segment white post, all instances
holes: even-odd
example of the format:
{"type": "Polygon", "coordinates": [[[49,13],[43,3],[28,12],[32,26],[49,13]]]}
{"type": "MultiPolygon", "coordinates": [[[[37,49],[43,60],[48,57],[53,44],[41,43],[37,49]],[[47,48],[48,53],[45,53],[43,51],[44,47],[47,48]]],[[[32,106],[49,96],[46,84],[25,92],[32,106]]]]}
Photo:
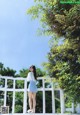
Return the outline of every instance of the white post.
{"type": "Polygon", "coordinates": [[[60,97],[61,109],[61,113],[64,113],[65,112],[65,108],[64,99],[64,92],[61,88],[60,90],[60,97]]]}
{"type": "Polygon", "coordinates": [[[6,102],[7,96],[7,78],[5,78],[5,87],[4,98],[4,106],[6,106],[6,102]]]}
{"type": "Polygon", "coordinates": [[[74,113],[74,103],[72,103],[72,113],[74,113]]]}
{"type": "Polygon", "coordinates": [[[54,92],[53,81],[52,83],[52,113],[55,113],[55,97],[54,92]]]}
{"type": "Polygon", "coordinates": [[[12,109],[12,114],[14,114],[15,110],[15,80],[14,78],[13,85],[13,96],[12,109]]]}
{"type": "Polygon", "coordinates": [[[80,103],[78,103],[76,109],[76,111],[79,115],[80,113],[80,103]]]}
{"type": "Polygon", "coordinates": [[[45,86],[44,79],[42,79],[43,81],[42,80],[43,84],[43,112],[45,115],[45,86]]]}
{"type": "Polygon", "coordinates": [[[27,89],[26,91],[27,87],[27,79],[25,79],[24,82],[24,96],[23,109],[23,113],[26,113],[27,107],[27,89]]]}

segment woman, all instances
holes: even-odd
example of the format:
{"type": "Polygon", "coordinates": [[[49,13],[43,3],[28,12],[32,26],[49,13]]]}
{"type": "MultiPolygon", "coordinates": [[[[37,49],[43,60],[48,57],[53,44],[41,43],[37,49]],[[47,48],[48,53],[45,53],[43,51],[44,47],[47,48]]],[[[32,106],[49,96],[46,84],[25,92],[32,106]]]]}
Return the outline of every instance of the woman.
{"type": "Polygon", "coordinates": [[[29,105],[30,109],[29,108],[28,112],[35,113],[36,101],[36,94],[37,90],[36,81],[37,77],[36,76],[36,67],[33,65],[32,65],[29,70],[31,71],[29,72],[27,77],[27,81],[29,81],[28,92],[29,101],[29,105]]]}

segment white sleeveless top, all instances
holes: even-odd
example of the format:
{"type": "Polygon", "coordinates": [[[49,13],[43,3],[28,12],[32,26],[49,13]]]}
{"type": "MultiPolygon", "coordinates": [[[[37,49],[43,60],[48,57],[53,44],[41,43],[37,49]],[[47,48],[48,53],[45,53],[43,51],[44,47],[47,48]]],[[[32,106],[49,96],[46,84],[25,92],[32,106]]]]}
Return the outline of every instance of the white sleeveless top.
{"type": "Polygon", "coordinates": [[[33,72],[29,72],[27,76],[27,81],[36,81],[34,75],[34,73],[33,72]]]}

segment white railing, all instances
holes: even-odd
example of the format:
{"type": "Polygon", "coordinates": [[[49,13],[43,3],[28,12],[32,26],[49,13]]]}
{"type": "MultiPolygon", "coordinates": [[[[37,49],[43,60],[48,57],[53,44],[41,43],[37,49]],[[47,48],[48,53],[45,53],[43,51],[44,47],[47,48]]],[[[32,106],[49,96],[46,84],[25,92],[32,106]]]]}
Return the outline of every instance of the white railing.
{"type": "MultiPolygon", "coordinates": [[[[5,83],[5,86],[3,87],[2,88],[0,84],[0,91],[3,91],[4,93],[4,102],[3,106],[6,106],[6,101],[7,91],[12,91],[13,93],[12,108],[12,114],[16,113],[15,112],[15,92],[24,92],[23,107],[23,113],[25,114],[27,111],[27,79],[25,78],[19,78],[21,77],[16,78],[5,76],[0,76],[0,80],[3,79],[4,79],[5,83]],[[23,80],[24,82],[24,86],[23,90],[22,88],[20,89],[16,89],[15,85],[16,81],[17,80],[23,80]],[[13,87],[12,88],[8,88],[7,85],[8,80],[12,80],[13,82],[13,87]]],[[[39,90],[37,91],[42,91],[43,93],[43,113],[45,114],[46,113],[45,108],[45,104],[46,106],[45,101],[45,97],[46,99],[45,95],[45,91],[51,91],[52,93],[52,113],[55,113],[55,96],[54,92],[55,90],[59,90],[60,92],[60,103],[61,113],[64,113],[65,111],[64,95],[64,94],[63,90],[59,88],[57,89],[55,89],[53,85],[53,81],[52,78],[48,78],[44,77],[46,78],[42,77],[39,77],[38,80],[42,80],[42,87],[37,89],[39,90]],[[45,86],[46,80],[49,80],[50,82],[51,87],[49,88],[47,87],[46,89],[45,86]]]]}

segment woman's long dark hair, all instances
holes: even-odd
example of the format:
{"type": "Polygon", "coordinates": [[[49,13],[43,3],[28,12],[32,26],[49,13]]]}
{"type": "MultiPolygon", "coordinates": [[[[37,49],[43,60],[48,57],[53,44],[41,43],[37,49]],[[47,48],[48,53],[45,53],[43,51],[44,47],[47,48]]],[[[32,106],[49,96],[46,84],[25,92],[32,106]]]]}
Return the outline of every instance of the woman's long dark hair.
{"type": "Polygon", "coordinates": [[[33,68],[33,71],[35,79],[37,79],[36,71],[36,67],[33,65],[29,68],[33,68]]]}

